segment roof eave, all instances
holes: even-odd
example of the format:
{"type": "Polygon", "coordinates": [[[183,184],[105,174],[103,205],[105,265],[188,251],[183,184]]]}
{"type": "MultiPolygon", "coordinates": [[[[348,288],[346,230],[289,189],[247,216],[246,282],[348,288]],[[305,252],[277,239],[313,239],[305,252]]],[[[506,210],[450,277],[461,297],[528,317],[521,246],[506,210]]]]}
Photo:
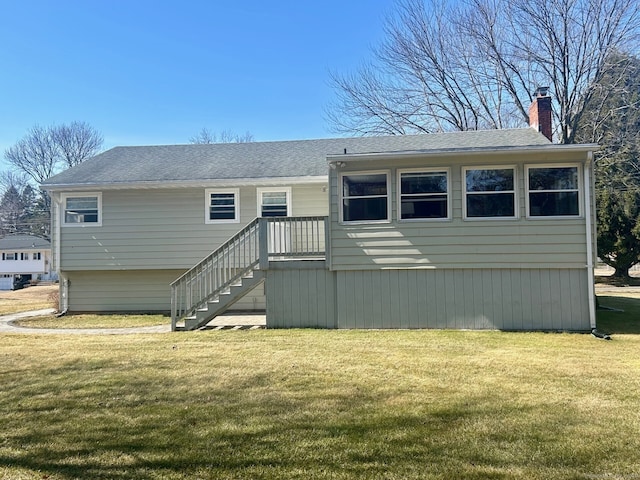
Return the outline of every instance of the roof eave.
{"type": "Polygon", "coordinates": [[[389,158],[403,158],[408,159],[412,158],[447,157],[458,156],[462,155],[469,156],[494,153],[496,154],[519,153],[550,152],[589,152],[599,149],[599,144],[546,144],[544,145],[514,146],[490,147],[454,148],[414,151],[404,151],[372,153],[350,154],[339,154],[327,155],[327,161],[330,165],[339,162],[348,162],[372,160],[377,160],[389,158]]]}

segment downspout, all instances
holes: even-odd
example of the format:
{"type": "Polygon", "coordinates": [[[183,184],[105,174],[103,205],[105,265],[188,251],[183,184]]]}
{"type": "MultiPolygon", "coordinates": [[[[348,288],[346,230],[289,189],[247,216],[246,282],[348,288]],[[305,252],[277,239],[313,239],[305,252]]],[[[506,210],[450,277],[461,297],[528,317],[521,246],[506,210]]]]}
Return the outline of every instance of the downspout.
{"type": "Polygon", "coordinates": [[[593,158],[593,151],[587,152],[587,161],[585,162],[584,175],[585,207],[586,238],[587,254],[587,262],[586,266],[587,270],[588,291],[590,326],[592,331],[596,329],[596,323],[594,273],[594,268],[593,255],[594,251],[593,244],[593,234],[592,230],[593,226],[592,218],[591,197],[591,174],[593,158]]]}

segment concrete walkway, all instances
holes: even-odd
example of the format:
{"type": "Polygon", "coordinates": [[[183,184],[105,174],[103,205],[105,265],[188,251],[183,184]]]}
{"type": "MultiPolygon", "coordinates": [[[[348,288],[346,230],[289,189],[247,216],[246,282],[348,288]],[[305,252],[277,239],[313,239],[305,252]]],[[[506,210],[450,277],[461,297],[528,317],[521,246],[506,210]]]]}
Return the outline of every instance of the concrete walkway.
{"type": "MultiPolygon", "coordinates": [[[[44,309],[0,316],[0,333],[43,334],[66,334],[105,335],[139,334],[158,333],[166,333],[171,332],[170,324],[145,327],[113,328],[40,328],[23,327],[13,323],[20,319],[55,314],[55,309],[44,309]]],[[[204,329],[208,330],[237,329],[246,329],[265,328],[267,318],[263,315],[222,315],[211,321],[204,329]]]]}
{"type": "Polygon", "coordinates": [[[38,328],[22,327],[13,323],[17,320],[24,318],[34,317],[53,314],[56,311],[53,309],[40,310],[24,312],[2,316],[0,316],[0,333],[44,334],[78,334],[101,335],[135,334],[144,333],[165,333],[170,332],[170,325],[164,325],[145,327],[117,328],[88,328],[84,329],[62,328],[57,329],[47,328],[38,328]]]}

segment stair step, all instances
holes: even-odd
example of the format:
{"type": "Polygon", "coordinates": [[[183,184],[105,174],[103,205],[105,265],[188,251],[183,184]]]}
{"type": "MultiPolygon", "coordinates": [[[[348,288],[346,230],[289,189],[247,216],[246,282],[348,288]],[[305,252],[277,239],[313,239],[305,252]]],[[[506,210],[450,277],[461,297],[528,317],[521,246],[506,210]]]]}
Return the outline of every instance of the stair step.
{"type": "Polygon", "coordinates": [[[220,292],[214,297],[207,301],[206,304],[197,309],[193,315],[184,319],[185,330],[191,330],[201,328],[217,316],[221,314],[262,281],[264,277],[264,273],[258,270],[250,271],[250,275],[245,275],[229,286],[220,292]]]}

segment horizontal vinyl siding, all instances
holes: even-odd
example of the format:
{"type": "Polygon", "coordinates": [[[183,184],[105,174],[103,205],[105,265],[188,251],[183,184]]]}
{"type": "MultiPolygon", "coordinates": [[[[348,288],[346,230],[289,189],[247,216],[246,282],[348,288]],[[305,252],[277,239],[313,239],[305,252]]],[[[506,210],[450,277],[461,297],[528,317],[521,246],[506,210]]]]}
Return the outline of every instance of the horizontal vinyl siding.
{"type": "Polygon", "coordinates": [[[109,271],[99,271],[64,272],[69,282],[69,311],[74,312],[159,312],[169,313],[171,306],[171,295],[170,284],[182,271],[155,270],[156,271],[129,271],[125,272],[109,271]]]}
{"type": "Polygon", "coordinates": [[[558,267],[584,266],[586,262],[585,228],[583,222],[574,220],[565,220],[561,226],[540,221],[522,221],[518,223],[492,222],[477,222],[473,225],[463,222],[431,223],[410,223],[370,226],[344,226],[333,232],[332,245],[332,268],[337,269],[418,267],[459,268],[495,266],[506,267],[529,267],[533,268],[552,265],[558,267]],[[553,233],[559,228],[563,230],[564,234],[553,233]]]}
{"type": "Polygon", "coordinates": [[[335,272],[337,284],[337,328],[424,328],[585,331],[590,329],[587,289],[587,270],[568,269],[442,269],[438,270],[403,270],[345,271],[335,272]]]}
{"type": "MultiPolygon", "coordinates": [[[[170,284],[184,272],[184,270],[131,270],[127,271],[70,271],[64,273],[69,282],[69,310],[79,312],[170,312],[171,306],[171,291],[170,284]]],[[[257,310],[264,311],[266,307],[263,284],[260,284],[234,305],[230,310],[257,310]]]]}
{"type": "MultiPolygon", "coordinates": [[[[240,223],[205,224],[205,189],[159,189],[106,191],[102,193],[102,227],[61,227],[61,265],[64,270],[182,269],[191,267],[227,240],[257,216],[257,199],[255,187],[241,187],[240,192],[240,223]]],[[[322,184],[292,187],[292,205],[294,215],[326,215],[328,208],[328,196],[322,184]]]]}
{"type": "MultiPolygon", "coordinates": [[[[428,165],[422,165],[420,160],[397,162],[391,170],[391,222],[378,224],[340,224],[339,219],[339,198],[338,171],[330,171],[331,211],[331,269],[336,270],[349,270],[391,268],[547,268],[578,268],[586,266],[586,223],[584,218],[560,218],[526,219],[524,164],[539,164],[541,159],[526,159],[504,158],[504,165],[516,165],[517,207],[519,219],[493,220],[463,219],[462,166],[494,166],[500,163],[491,158],[467,161],[463,159],[430,160],[428,165]],[[448,220],[398,221],[397,176],[399,168],[429,168],[450,167],[450,182],[452,219],[448,220]]],[[[381,164],[372,162],[348,167],[345,171],[362,171],[379,169],[381,164]]],[[[577,162],[575,157],[557,160],[561,163],[577,162]]],[[[585,210],[581,204],[583,216],[585,210]]]]}
{"type": "Polygon", "coordinates": [[[327,189],[327,184],[296,186],[292,187],[292,216],[327,216],[329,209],[329,201],[327,189]]]}
{"type": "Polygon", "coordinates": [[[324,262],[304,262],[304,268],[299,268],[301,263],[296,261],[298,268],[291,262],[281,262],[285,267],[267,270],[266,290],[267,296],[267,328],[335,328],[335,275],[325,268],[324,262]]]}

